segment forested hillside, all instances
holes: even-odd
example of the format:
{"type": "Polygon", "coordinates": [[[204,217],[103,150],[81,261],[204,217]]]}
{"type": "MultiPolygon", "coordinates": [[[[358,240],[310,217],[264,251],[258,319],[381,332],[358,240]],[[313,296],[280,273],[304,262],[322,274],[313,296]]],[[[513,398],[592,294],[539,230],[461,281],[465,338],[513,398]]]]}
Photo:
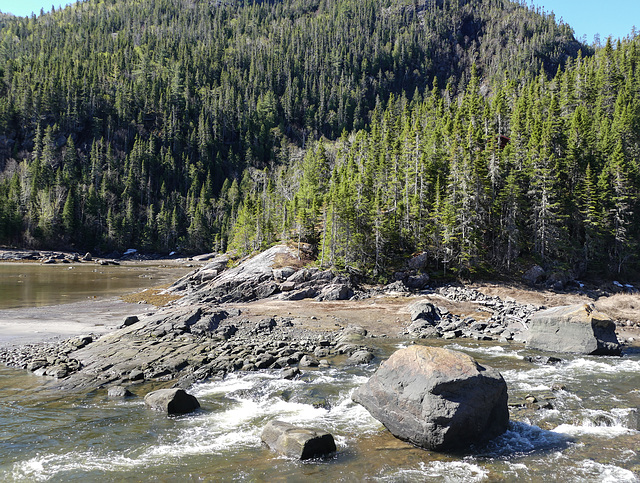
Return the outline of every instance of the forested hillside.
{"type": "Polygon", "coordinates": [[[316,245],[323,265],[350,266],[382,276],[404,255],[427,249],[435,267],[473,272],[478,266],[506,267],[519,257],[530,256],[596,271],[638,270],[633,251],[638,235],[635,213],[638,95],[636,38],[594,52],[574,40],[572,30],[546,13],[504,0],[307,0],[203,2],[194,0],[87,1],[33,18],[0,17],[0,243],[23,246],[110,250],[131,247],[163,251],[253,250],[289,237],[316,245]]]}
{"type": "Polygon", "coordinates": [[[245,199],[233,230],[233,245],[246,253],[277,235],[279,226],[292,226],[303,240],[318,246],[322,264],[366,268],[384,275],[403,258],[417,251],[427,251],[432,269],[451,270],[467,276],[480,269],[511,269],[518,259],[533,260],[578,274],[638,275],[640,220],[640,37],[614,45],[609,42],[591,58],[578,57],[549,80],[544,73],[524,84],[506,80],[495,87],[493,96],[482,97],[479,77],[473,74],[461,98],[453,100],[448,90],[441,91],[437,85],[421,99],[392,98],[385,108],[374,111],[370,130],[343,137],[330,151],[323,142],[307,152],[297,190],[292,194],[278,188],[291,174],[274,173],[254,184],[253,194],[245,199]]]}

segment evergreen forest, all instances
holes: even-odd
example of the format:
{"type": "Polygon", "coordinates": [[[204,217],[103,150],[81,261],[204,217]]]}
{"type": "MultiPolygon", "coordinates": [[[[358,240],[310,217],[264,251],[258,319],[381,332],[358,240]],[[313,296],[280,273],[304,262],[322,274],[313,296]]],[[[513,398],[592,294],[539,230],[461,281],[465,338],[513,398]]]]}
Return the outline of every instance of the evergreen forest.
{"type": "Polygon", "coordinates": [[[640,37],[634,30],[626,38],[588,45],[575,39],[572,28],[541,9],[505,0],[136,0],[88,0],[28,18],[0,14],[0,245],[101,252],[131,248],[160,253],[234,250],[242,256],[283,241],[309,246],[319,266],[356,271],[383,281],[415,253],[427,253],[430,271],[468,277],[487,272],[516,273],[534,262],[582,276],[637,277],[640,273],[640,37]]]}

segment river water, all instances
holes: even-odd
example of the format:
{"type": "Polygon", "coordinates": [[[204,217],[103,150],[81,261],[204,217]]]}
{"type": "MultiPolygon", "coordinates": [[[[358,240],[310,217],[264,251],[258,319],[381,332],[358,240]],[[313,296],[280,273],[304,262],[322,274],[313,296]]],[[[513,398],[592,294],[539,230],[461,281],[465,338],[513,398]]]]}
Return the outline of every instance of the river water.
{"type": "Polygon", "coordinates": [[[378,360],[364,367],[344,367],[339,359],[333,360],[330,368],[305,371],[298,381],[282,380],[278,371],[240,373],[191,387],[189,391],[199,399],[202,409],[192,415],[168,417],[145,408],[142,397],[149,388],[132,387],[139,396],[125,401],[109,400],[104,392],[81,394],[53,392],[42,388],[43,377],[0,366],[0,481],[227,481],[454,482],[637,482],[640,471],[640,436],[637,409],[640,405],[640,350],[629,350],[621,357],[566,356],[555,365],[534,364],[523,359],[534,354],[519,344],[437,341],[428,343],[466,352],[478,360],[500,370],[508,384],[510,403],[521,403],[528,394],[536,397],[541,405],[549,401],[551,408],[537,410],[512,408],[509,431],[493,441],[462,455],[445,455],[417,449],[392,437],[366,410],[351,401],[351,393],[371,375],[381,360],[408,343],[402,340],[376,339],[378,360]],[[276,456],[260,443],[260,431],[271,418],[330,431],[336,439],[338,451],[333,457],[303,463],[276,456]],[[552,391],[552,386],[559,384],[566,389],[552,391]]]}
{"type": "Polygon", "coordinates": [[[117,296],[172,282],[190,270],[179,266],[168,266],[150,262],[113,266],[115,265],[101,266],[93,263],[44,265],[36,263],[20,263],[2,262],[0,266],[0,309],[25,308],[77,302],[98,297],[117,296]]]}

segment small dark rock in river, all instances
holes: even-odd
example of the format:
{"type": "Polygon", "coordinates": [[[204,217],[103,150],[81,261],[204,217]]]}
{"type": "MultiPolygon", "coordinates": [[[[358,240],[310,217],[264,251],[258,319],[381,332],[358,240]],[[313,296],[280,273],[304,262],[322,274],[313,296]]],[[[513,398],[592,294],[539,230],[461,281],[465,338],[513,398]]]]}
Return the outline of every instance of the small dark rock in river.
{"type": "Polygon", "coordinates": [[[415,345],[396,352],[381,365],[369,381],[355,391],[352,397],[354,401],[362,405],[396,437],[422,448],[439,451],[452,451],[465,449],[473,443],[485,441],[502,434],[507,428],[509,420],[506,383],[497,370],[480,365],[468,355],[444,349],[415,345]]]}
{"type": "Polygon", "coordinates": [[[162,411],[168,414],[182,414],[192,412],[201,407],[198,401],[194,396],[187,393],[182,389],[162,389],[148,393],[144,399],[145,405],[156,410],[162,411]]]}
{"type": "Polygon", "coordinates": [[[268,445],[272,450],[289,457],[302,460],[329,455],[337,450],[334,439],[331,434],[313,429],[297,427],[288,423],[280,421],[270,421],[263,430],[261,437],[262,441],[268,445]]]}

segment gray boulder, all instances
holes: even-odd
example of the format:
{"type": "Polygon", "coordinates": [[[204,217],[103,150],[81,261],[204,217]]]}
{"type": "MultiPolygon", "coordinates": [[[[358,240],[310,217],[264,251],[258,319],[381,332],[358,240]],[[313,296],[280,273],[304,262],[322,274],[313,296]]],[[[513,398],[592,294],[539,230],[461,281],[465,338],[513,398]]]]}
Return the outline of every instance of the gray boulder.
{"type": "Polygon", "coordinates": [[[353,294],[353,292],[348,284],[343,284],[339,283],[337,284],[330,284],[324,287],[321,291],[320,295],[318,296],[318,300],[325,301],[348,300],[353,294]]]}
{"type": "Polygon", "coordinates": [[[595,310],[590,304],[578,305],[554,307],[537,313],[531,318],[529,329],[526,338],[527,347],[546,351],[596,355],[621,355],[621,346],[615,334],[615,323],[606,315],[595,310]]]}
{"type": "Polygon", "coordinates": [[[409,259],[407,263],[408,267],[413,270],[419,270],[425,267],[427,263],[428,259],[428,252],[423,252],[409,259]]]}
{"type": "Polygon", "coordinates": [[[349,357],[346,362],[349,364],[359,365],[360,364],[367,364],[371,362],[375,357],[373,353],[366,349],[364,350],[358,350],[349,357]]]}
{"type": "Polygon", "coordinates": [[[280,421],[270,421],[263,430],[261,437],[262,441],[269,446],[272,450],[291,458],[302,460],[329,455],[337,450],[334,439],[330,433],[319,431],[315,429],[297,427],[291,424],[280,421]]]}
{"type": "Polygon", "coordinates": [[[502,434],[507,428],[509,420],[506,384],[499,372],[493,368],[481,366],[468,355],[446,349],[414,345],[396,352],[380,366],[370,380],[355,391],[351,399],[362,405],[396,437],[422,448],[439,451],[453,451],[465,449],[473,443],[485,441],[502,434]]]}
{"type": "Polygon", "coordinates": [[[123,386],[113,386],[108,389],[108,397],[111,398],[123,398],[121,399],[128,398],[134,396],[128,389],[123,386]]]}
{"type": "Polygon", "coordinates": [[[432,324],[434,324],[441,319],[441,315],[439,310],[434,305],[429,302],[422,300],[424,301],[419,301],[409,306],[412,321],[415,321],[419,319],[427,321],[432,324]]]}
{"type": "Polygon", "coordinates": [[[272,272],[273,273],[273,277],[276,281],[280,282],[284,281],[294,274],[297,270],[292,267],[283,267],[281,268],[274,268],[272,272]]]}
{"type": "Polygon", "coordinates": [[[144,398],[145,405],[155,410],[162,411],[168,414],[182,414],[192,412],[201,407],[198,401],[194,396],[187,393],[182,389],[173,388],[171,389],[162,389],[150,392],[144,398]]]}

